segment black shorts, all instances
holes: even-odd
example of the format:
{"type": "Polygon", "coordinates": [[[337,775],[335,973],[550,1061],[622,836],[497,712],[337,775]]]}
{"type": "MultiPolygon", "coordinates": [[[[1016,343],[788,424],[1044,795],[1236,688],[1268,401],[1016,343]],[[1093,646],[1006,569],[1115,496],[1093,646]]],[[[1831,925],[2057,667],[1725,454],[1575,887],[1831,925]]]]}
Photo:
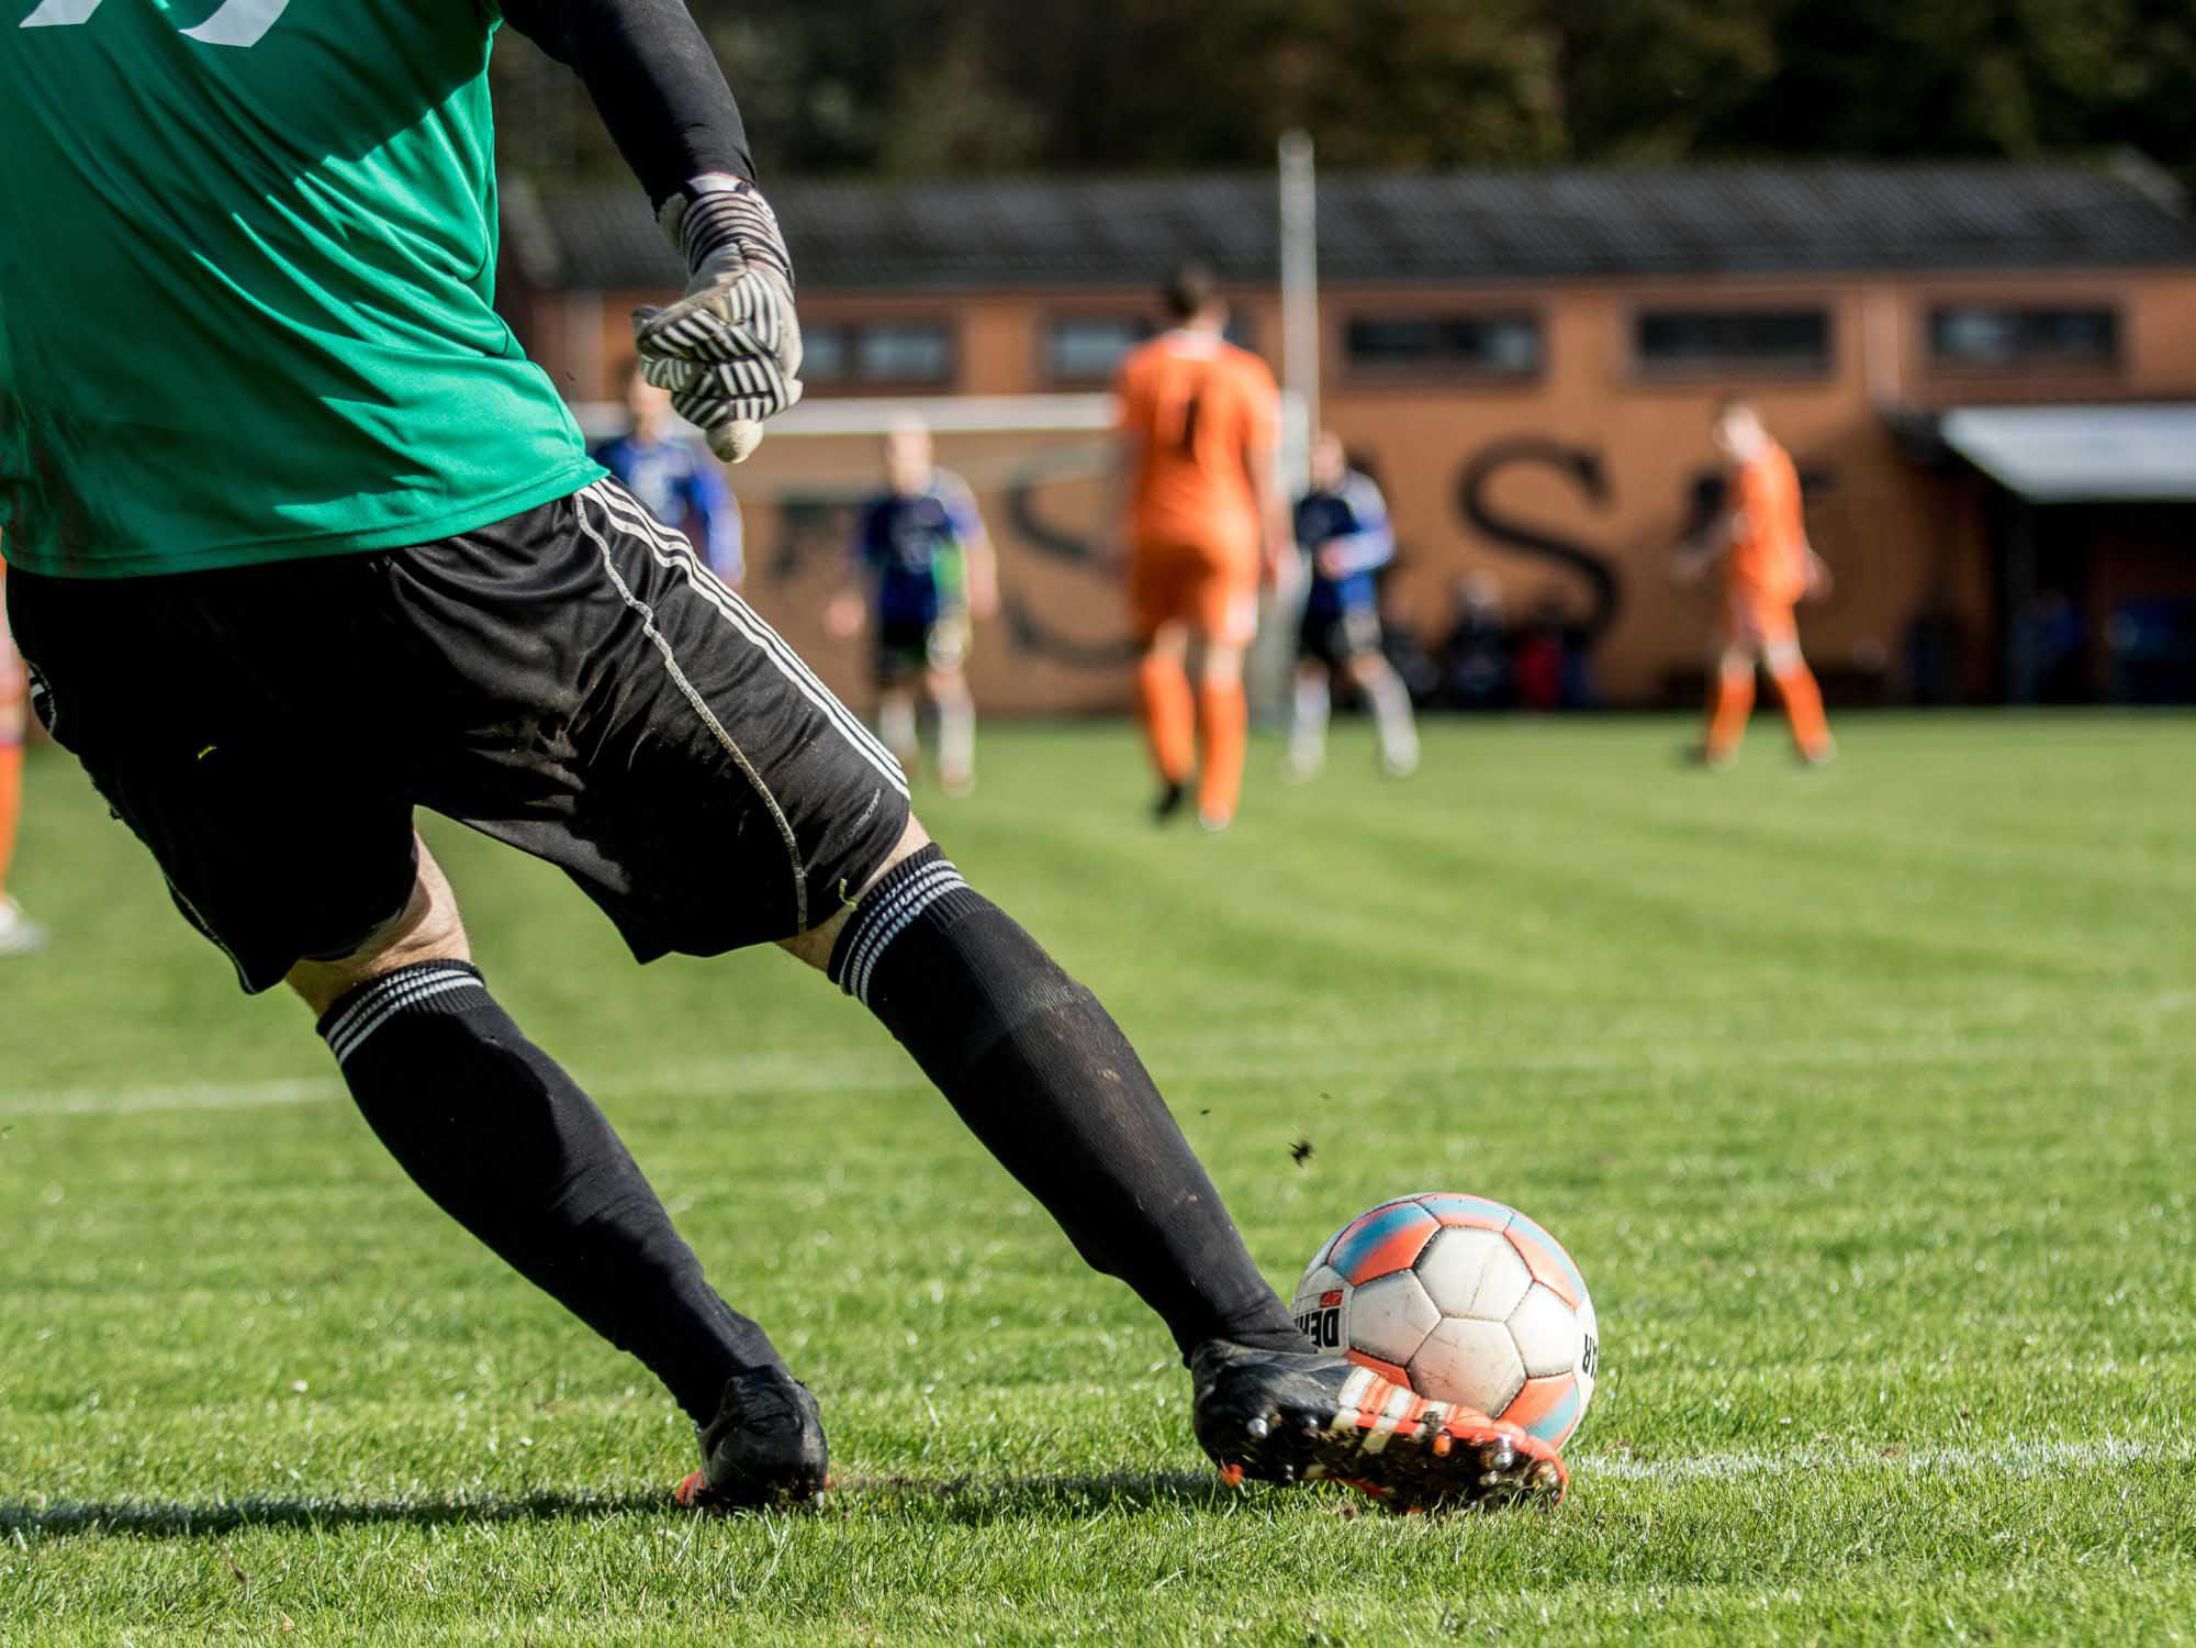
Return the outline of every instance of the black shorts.
{"type": "Polygon", "coordinates": [[[1299,627],[1298,656],[1301,661],[1322,663],[1337,669],[1354,656],[1381,651],[1381,628],[1377,613],[1369,608],[1352,606],[1337,613],[1317,613],[1307,607],[1299,627]]]}
{"type": "Polygon", "coordinates": [[[966,659],[969,636],[966,618],[949,613],[929,622],[878,621],[874,661],[875,680],[880,689],[901,686],[930,672],[959,668],[966,659]]]}
{"type": "Polygon", "coordinates": [[[231,956],[247,991],[272,987],[301,960],[343,958],[404,909],[416,876],[412,810],[422,805],[558,865],[605,910],[642,961],[673,951],[704,955],[796,935],[824,922],[884,863],[908,821],[906,782],[895,761],[778,637],[620,486],[606,481],[483,529],[409,549],[123,581],[9,576],[8,601],[42,717],[158,860],[182,912],[231,956]]]}

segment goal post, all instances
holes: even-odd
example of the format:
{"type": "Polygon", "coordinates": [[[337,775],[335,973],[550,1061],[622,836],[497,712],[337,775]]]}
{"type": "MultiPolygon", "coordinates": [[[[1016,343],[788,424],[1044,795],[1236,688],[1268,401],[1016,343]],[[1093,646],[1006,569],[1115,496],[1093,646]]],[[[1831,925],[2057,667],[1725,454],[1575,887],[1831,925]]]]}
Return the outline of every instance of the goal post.
{"type": "MultiPolygon", "coordinates": [[[[883,441],[892,429],[914,419],[931,430],[938,464],[969,486],[998,552],[1002,611],[978,631],[968,666],[973,690],[987,714],[1117,714],[1131,703],[1133,649],[1119,570],[1109,557],[1117,535],[1113,401],[1105,393],[1067,394],[817,398],[771,420],[765,440],[748,462],[725,471],[743,516],[748,599],[850,703],[866,707],[871,696],[867,642],[837,640],[825,633],[823,610],[849,577],[849,542],[859,508],[884,487],[883,441]]],[[[623,407],[599,401],[574,408],[591,441],[623,429],[623,407]]]]}

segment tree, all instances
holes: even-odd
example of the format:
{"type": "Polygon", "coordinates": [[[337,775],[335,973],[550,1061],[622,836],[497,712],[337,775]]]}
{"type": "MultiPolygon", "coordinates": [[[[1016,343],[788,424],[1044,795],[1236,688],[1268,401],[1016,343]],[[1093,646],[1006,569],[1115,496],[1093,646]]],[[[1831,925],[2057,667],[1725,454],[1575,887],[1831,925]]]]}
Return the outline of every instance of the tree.
{"type": "MultiPolygon", "coordinates": [[[[1767,156],[2027,156],[2128,145],[2181,167],[2196,161],[2196,5],[2190,0],[1197,0],[692,0],[729,68],[767,172],[915,174],[1265,166],[1281,130],[1308,126],[1330,163],[1376,167],[1648,162],[1767,156]]],[[[506,163],[553,180],[616,174],[615,157],[570,77],[515,40],[496,54],[506,163]]]]}

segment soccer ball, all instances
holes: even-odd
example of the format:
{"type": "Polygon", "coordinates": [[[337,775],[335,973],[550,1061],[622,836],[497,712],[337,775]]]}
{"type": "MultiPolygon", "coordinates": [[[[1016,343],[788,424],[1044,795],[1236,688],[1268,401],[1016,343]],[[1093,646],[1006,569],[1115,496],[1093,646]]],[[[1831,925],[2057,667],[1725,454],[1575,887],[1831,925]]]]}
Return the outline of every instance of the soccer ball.
{"type": "Polygon", "coordinates": [[[1300,1327],[1320,1348],[1334,1350],[1429,1399],[1466,1405],[1559,1447],[1574,1433],[1592,1396],[1598,1366],[1597,1319],[1581,1273],[1568,1254],[1541,1225],[1506,1205],[1468,1194],[1424,1193],[1384,1202],[1352,1220],[1321,1247],[1298,1284],[1293,1310],[1300,1327]]]}

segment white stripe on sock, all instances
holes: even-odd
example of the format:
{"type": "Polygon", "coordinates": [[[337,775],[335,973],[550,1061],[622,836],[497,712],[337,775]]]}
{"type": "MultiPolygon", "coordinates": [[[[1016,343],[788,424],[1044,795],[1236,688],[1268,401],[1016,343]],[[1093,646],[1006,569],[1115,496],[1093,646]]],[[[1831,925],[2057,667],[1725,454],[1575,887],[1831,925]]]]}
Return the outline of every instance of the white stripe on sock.
{"type": "Polygon", "coordinates": [[[331,1039],[330,1045],[339,1065],[344,1064],[388,1020],[412,1009],[427,1000],[468,988],[484,990],[479,981],[468,973],[435,974],[435,979],[397,993],[385,1002],[380,1009],[340,1042],[331,1039]]]}
{"type": "Polygon", "coordinates": [[[842,980],[843,987],[867,1001],[863,988],[865,965],[882,929],[925,885],[951,872],[951,865],[941,860],[927,865],[906,881],[895,887],[879,902],[865,909],[850,949],[842,980]]]}
{"type": "Polygon", "coordinates": [[[870,945],[862,965],[858,995],[867,1006],[869,988],[876,968],[898,936],[930,906],[955,889],[967,886],[964,879],[948,864],[943,866],[948,873],[942,878],[926,881],[916,898],[901,911],[870,945]]]}
{"type": "Polygon", "coordinates": [[[373,981],[358,991],[339,1017],[329,1024],[324,1034],[331,1044],[343,1038],[360,1019],[394,994],[401,993],[414,984],[451,976],[471,976],[454,967],[432,966],[398,971],[373,981]]]}

